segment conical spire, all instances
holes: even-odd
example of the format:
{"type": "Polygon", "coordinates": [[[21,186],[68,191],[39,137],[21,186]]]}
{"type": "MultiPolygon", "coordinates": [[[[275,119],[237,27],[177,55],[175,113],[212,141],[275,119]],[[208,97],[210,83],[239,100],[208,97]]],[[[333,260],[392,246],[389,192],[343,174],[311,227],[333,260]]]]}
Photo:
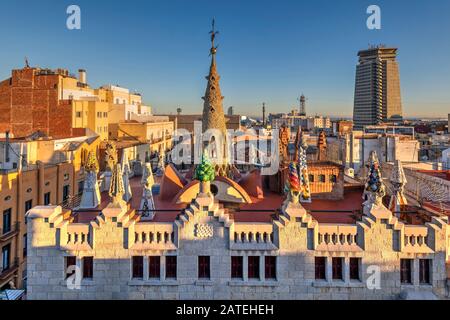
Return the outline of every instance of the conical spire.
{"type": "MultiPolygon", "coordinates": [[[[214,43],[216,37],[218,33],[215,28],[213,19],[213,28],[210,33],[212,46],[210,50],[211,58],[211,64],[209,74],[206,78],[208,80],[205,95],[202,99],[204,100],[203,115],[202,128],[204,133],[205,132],[210,129],[217,129],[222,133],[221,146],[217,146],[223,150],[224,160],[227,156],[226,139],[226,123],[223,108],[223,100],[224,98],[221,93],[220,84],[220,77],[217,71],[216,62],[216,58],[217,48],[214,43]]],[[[227,162],[218,160],[218,162],[227,162]]]]}

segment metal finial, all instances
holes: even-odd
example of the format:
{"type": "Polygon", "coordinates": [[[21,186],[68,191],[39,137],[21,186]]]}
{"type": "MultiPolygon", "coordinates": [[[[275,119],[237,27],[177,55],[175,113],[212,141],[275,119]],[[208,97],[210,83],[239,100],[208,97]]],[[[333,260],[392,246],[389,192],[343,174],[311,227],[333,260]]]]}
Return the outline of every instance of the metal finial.
{"type": "Polygon", "coordinates": [[[212,47],[211,45],[210,53],[211,55],[215,55],[218,47],[215,47],[215,39],[219,32],[215,30],[215,20],[213,17],[212,24],[212,30],[210,31],[211,37],[211,41],[212,47]]]}

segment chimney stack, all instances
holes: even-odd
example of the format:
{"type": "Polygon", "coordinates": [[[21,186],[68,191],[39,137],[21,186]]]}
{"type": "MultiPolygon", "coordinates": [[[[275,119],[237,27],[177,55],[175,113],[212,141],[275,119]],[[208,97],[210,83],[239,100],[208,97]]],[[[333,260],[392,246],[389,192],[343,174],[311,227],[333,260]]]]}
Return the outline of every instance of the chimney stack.
{"type": "Polygon", "coordinates": [[[79,71],[79,82],[83,84],[87,84],[86,70],[82,69],[77,70],[79,71]]]}

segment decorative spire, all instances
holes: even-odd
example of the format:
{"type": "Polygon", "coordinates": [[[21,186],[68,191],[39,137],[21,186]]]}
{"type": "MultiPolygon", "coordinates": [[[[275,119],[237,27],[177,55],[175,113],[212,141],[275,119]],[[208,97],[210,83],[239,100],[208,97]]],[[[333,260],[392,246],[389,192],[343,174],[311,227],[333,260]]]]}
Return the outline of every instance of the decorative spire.
{"type": "Polygon", "coordinates": [[[393,212],[397,213],[403,210],[405,205],[407,205],[407,200],[404,194],[404,186],[406,185],[407,181],[403,168],[402,164],[400,160],[396,160],[390,177],[390,182],[392,186],[393,190],[392,195],[390,200],[389,209],[393,212]]]}
{"type": "Polygon", "coordinates": [[[99,167],[95,152],[91,151],[89,151],[88,155],[84,168],[86,172],[97,172],[99,171],[99,167]]]}
{"type": "Polygon", "coordinates": [[[297,163],[291,162],[288,167],[289,171],[289,176],[287,182],[286,180],[285,190],[288,194],[288,201],[297,204],[299,201],[301,190],[300,182],[298,173],[298,169],[296,164],[297,163]]]}
{"type": "Polygon", "coordinates": [[[378,206],[382,205],[382,200],[386,193],[385,191],[385,187],[382,180],[379,162],[376,151],[371,151],[366,165],[368,169],[368,175],[365,186],[364,197],[367,196],[367,200],[365,204],[369,205],[374,204],[378,206]]]}
{"type": "Polygon", "coordinates": [[[223,100],[224,98],[221,93],[220,84],[220,77],[217,71],[216,64],[216,59],[217,47],[215,47],[215,39],[219,32],[215,30],[215,23],[213,19],[212,31],[210,33],[212,46],[210,51],[211,57],[211,64],[209,74],[206,78],[208,81],[206,91],[204,96],[202,99],[204,100],[202,128],[204,133],[205,132],[210,129],[217,129],[222,135],[221,140],[216,137],[215,142],[209,142],[205,144],[205,148],[211,143],[215,143],[217,148],[221,148],[221,152],[215,153],[218,155],[222,155],[223,159],[217,159],[217,163],[226,165],[228,153],[227,146],[227,135],[226,123],[223,108],[223,100]]]}
{"type": "Polygon", "coordinates": [[[108,141],[106,145],[106,152],[105,150],[106,156],[106,160],[108,168],[112,171],[117,163],[118,162],[116,146],[115,146],[114,142],[110,141],[108,141]]]}
{"type": "Polygon", "coordinates": [[[202,156],[202,160],[199,166],[197,166],[195,173],[195,179],[200,181],[203,182],[210,182],[214,180],[215,178],[215,173],[214,168],[209,159],[208,158],[207,151],[205,150],[202,156]]]}
{"type": "Polygon", "coordinates": [[[159,176],[163,176],[165,172],[165,160],[166,156],[163,148],[160,153],[159,151],[158,157],[158,161],[156,175],[159,176]]]}
{"type": "Polygon", "coordinates": [[[95,152],[91,151],[88,153],[88,157],[85,166],[84,166],[86,173],[80,205],[79,209],[93,209],[98,207],[101,201],[101,197],[97,177],[98,168],[98,164],[95,152]]]}
{"type": "Polygon", "coordinates": [[[124,192],[123,179],[122,174],[121,165],[117,163],[117,152],[115,144],[112,142],[108,142],[106,148],[107,163],[112,172],[111,181],[109,189],[109,194],[112,199],[112,205],[115,206],[120,206],[120,207],[124,205],[123,196],[124,192]]]}
{"type": "Polygon", "coordinates": [[[298,150],[298,168],[301,185],[301,189],[300,202],[311,203],[311,196],[309,176],[308,168],[307,163],[307,155],[306,150],[307,152],[308,145],[306,141],[306,136],[302,135],[300,148],[298,150]]]}
{"type": "Polygon", "coordinates": [[[326,154],[327,144],[326,135],[324,131],[321,131],[319,135],[317,147],[318,149],[318,161],[325,161],[326,159],[326,154]]]}
{"type": "Polygon", "coordinates": [[[131,186],[130,184],[129,177],[131,173],[131,171],[129,165],[129,161],[127,153],[123,149],[122,160],[122,168],[121,166],[122,173],[122,177],[124,189],[123,199],[125,202],[129,202],[131,200],[132,196],[131,186]]]}
{"type": "Polygon", "coordinates": [[[143,220],[153,220],[155,213],[153,210],[155,210],[155,205],[152,192],[152,188],[154,184],[152,169],[150,163],[146,163],[144,169],[143,175],[142,177],[141,184],[143,187],[143,195],[140,206],[141,216],[143,220]]]}

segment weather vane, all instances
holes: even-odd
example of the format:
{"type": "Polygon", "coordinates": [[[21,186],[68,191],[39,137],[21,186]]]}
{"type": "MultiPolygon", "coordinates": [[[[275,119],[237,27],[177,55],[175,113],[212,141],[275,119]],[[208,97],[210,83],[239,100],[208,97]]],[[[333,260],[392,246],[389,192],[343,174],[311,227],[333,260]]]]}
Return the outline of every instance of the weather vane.
{"type": "Polygon", "coordinates": [[[219,32],[215,30],[215,20],[213,17],[212,24],[212,30],[210,31],[211,37],[211,44],[212,42],[211,52],[210,50],[211,55],[215,55],[217,51],[218,45],[216,48],[214,45],[215,39],[219,32]]]}

